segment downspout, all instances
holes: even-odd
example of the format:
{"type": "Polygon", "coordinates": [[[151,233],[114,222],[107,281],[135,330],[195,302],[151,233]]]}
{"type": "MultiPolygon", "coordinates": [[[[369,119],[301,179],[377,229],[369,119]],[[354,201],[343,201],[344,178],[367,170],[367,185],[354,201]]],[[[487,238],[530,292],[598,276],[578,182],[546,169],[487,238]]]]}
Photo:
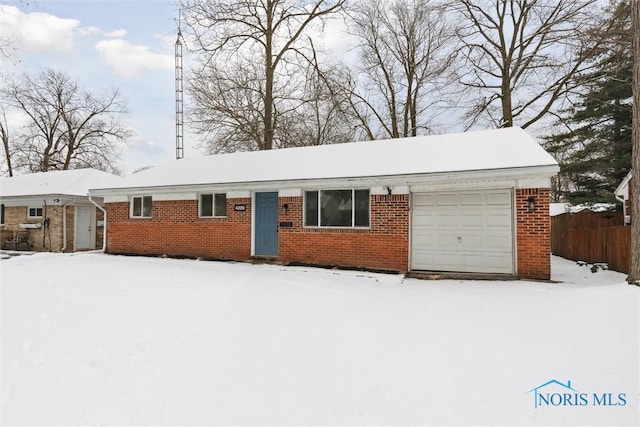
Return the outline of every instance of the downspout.
{"type": "Polygon", "coordinates": [[[91,194],[88,195],[90,202],[103,212],[103,243],[102,247],[101,252],[105,253],[106,251],[107,235],[107,211],[97,203],[93,200],[91,194]]]}
{"type": "Polygon", "coordinates": [[[66,250],[67,242],[67,229],[66,210],[67,206],[68,206],[75,202],[70,202],[68,203],[67,203],[62,206],[63,212],[63,245],[60,252],[64,252],[66,250]]]}

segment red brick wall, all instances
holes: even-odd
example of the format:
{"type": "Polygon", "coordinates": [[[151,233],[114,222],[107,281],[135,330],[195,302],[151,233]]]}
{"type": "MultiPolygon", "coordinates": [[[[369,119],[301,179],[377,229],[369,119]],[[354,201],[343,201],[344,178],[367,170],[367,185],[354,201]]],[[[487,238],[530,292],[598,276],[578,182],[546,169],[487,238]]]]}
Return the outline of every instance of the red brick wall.
{"type": "Polygon", "coordinates": [[[549,206],[550,196],[549,189],[516,189],[517,243],[517,262],[518,274],[519,278],[539,279],[546,280],[550,279],[551,266],[550,225],[549,206]],[[531,213],[528,204],[529,197],[534,197],[536,205],[535,210],[531,213]]]}
{"type": "MultiPolygon", "coordinates": [[[[227,199],[227,218],[198,218],[197,201],[154,201],[151,219],[129,219],[129,203],[107,203],[108,229],[107,251],[111,253],[161,255],[246,260],[251,258],[251,198],[227,199]],[[234,211],[234,204],[246,204],[246,211],[234,211]]],[[[290,222],[292,226],[279,228],[279,261],[400,271],[408,271],[410,195],[372,195],[371,200],[371,227],[366,229],[306,228],[302,226],[303,197],[279,197],[279,222],[290,222]],[[284,204],[288,205],[285,213],[284,204]]],[[[516,193],[517,264],[519,278],[550,279],[550,242],[549,189],[518,189],[516,193]],[[536,212],[529,212],[528,197],[536,197],[536,212]]]]}
{"type": "Polygon", "coordinates": [[[106,203],[108,224],[107,233],[107,252],[117,254],[136,254],[196,257],[226,259],[249,259],[251,248],[251,207],[250,199],[227,199],[227,218],[198,218],[198,200],[166,201],[153,201],[152,218],[129,218],[129,203],[106,203]],[[234,211],[234,204],[243,204],[247,207],[246,211],[234,211]]]}
{"type": "MultiPolygon", "coordinates": [[[[251,214],[250,199],[227,199],[227,218],[222,219],[198,218],[197,201],[153,201],[152,218],[129,218],[129,203],[108,203],[108,232],[107,249],[108,253],[160,255],[247,260],[251,257],[251,214]],[[248,209],[243,212],[235,212],[233,204],[245,204],[248,209]]],[[[279,198],[279,222],[292,222],[292,228],[281,227],[279,231],[279,261],[366,268],[400,271],[407,271],[408,266],[409,206],[409,195],[371,196],[371,227],[367,229],[302,228],[302,197],[279,198]],[[284,203],[288,204],[287,213],[282,212],[284,203]]]]}
{"type": "Polygon", "coordinates": [[[311,264],[351,267],[364,267],[372,269],[391,270],[404,272],[408,271],[409,213],[409,195],[372,195],[370,201],[371,205],[371,219],[370,228],[365,229],[313,228],[302,227],[303,197],[280,198],[280,221],[291,222],[294,226],[290,228],[279,228],[279,251],[280,259],[286,262],[297,262],[311,264]],[[287,213],[283,213],[283,204],[288,204],[287,213]]]}

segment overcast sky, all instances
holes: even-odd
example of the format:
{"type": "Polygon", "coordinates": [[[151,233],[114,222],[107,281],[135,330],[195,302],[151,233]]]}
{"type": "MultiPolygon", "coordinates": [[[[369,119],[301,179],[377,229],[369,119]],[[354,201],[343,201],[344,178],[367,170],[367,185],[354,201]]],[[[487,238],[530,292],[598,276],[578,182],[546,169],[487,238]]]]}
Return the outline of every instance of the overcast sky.
{"type": "MultiPolygon", "coordinates": [[[[176,39],[178,8],[173,0],[38,0],[32,1],[0,0],[0,37],[11,37],[15,50],[10,58],[0,58],[0,72],[4,75],[19,74],[24,71],[35,72],[47,66],[65,72],[79,81],[84,88],[98,92],[114,87],[119,89],[128,106],[128,120],[137,134],[123,153],[122,166],[128,174],[139,167],[169,162],[175,158],[175,100],[174,45],[176,39]]],[[[185,156],[200,155],[193,146],[194,141],[185,136],[185,156]]]]}
{"type": "MultiPolygon", "coordinates": [[[[5,76],[25,72],[35,73],[47,67],[66,72],[87,90],[97,92],[116,87],[127,102],[129,112],[127,119],[137,134],[123,153],[121,164],[126,174],[138,168],[170,162],[175,158],[175,44],[177,34],[178,6],[174,0],[0,0],[0,38],[10,38],[15,49],[10,58],[0,58],[0,73],[5,76]]],[[[316,33],[316,43],[335,55],[350,57],[354,53],[345,41],[342,23],[337,21],[328,25],[323,34],[316,33]]],[[[186,125],[184,139],[185,157],[202,155],[195,146],[198,142],[196,137],[189,134],[186,125]]],[[[185,48],[184,65],[186,71],[190,63],[185,48]]]]}

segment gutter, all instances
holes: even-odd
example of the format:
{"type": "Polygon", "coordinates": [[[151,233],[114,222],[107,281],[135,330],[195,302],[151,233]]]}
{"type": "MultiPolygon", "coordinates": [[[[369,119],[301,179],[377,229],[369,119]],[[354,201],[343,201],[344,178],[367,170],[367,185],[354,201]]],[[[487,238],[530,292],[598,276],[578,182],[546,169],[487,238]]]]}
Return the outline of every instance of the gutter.
{"type": "Polygon", "coordinates": [[[67,229],[66,210],[67,206],[68,206],[74,203],[73,201],[68,203],[67,203],[62,206],[63,210],[63,245],[61,249],[61,253],[65,251],[67,246],[67,229]]]}
{"type": "Polygon", "coordinates": [[[100,252],[104,253],[106,252],[107,234],[107,211],[92,199],[92,196],[89,192],[88,197],[90,202],[103,212],[103,244],[101,249],[100,252]]]}
{"type": "Polygon", "coordinates": [[[91,192],[100,197],[106,197],[114,195],[133,194],[145,195],[160,192],[174,193],[179,192],[197,192],[203,189],[221,188],[230,191],[257,191],[277,187],[281,189],[307,187],[311,185],[315,188],[328,188],[337,185],[352,185],[377,183],[382,186],[392,185],[438,184],[443,183],[503,179],[521,179],[554,176],[559,170],[559,165],[550,165],[532,166],[498,169],[427,173],[391,175],[347,177],[310,178],[283,180],[234,182],[218,183],[204,183],[146,186],[92,189],[91,192]]]}

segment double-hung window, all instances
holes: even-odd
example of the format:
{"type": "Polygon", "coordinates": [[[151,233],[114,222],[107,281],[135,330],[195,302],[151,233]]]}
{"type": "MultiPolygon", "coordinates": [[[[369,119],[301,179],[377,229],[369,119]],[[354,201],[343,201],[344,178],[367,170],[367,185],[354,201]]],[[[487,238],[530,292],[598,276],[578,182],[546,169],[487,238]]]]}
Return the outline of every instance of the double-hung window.
{"type": "Polygon", "coordinates": [[[199,217],[226,217],[227,213],[226,210],[227,208],[226,193],[208,193],[204,194],[200,194],[199,203],[199,217]]]}
{"type": "Polygon", "coordinates": [[[369,227],[370,223],[370,213],[369,190],[349,189],[343,190],[331,190],[305,191],[305,202],[304,225],[308,227],[369,227]]]}
{"type": "Polygon", "coordinates": [[[130,214],[132,218],[148,218],[152,217],[152,196],[135,196],[131,198],[131,212],[130,214]]]}
{"type": "Polygon", "coordinates": [[[27,209],[27,218],[30,219],[38,218],[42,218],[43,214],[43,209],[42,207],[28,206],[27,209]]]}

